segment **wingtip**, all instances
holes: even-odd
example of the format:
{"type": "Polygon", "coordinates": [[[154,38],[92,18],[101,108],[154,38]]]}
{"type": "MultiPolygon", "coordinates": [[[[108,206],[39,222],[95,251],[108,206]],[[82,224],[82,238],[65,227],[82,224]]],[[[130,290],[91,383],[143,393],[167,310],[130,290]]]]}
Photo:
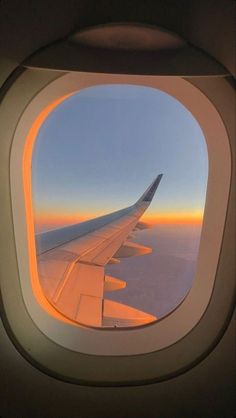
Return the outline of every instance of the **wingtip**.
{"type": "Polygon", "coordinates": [[[142,201],[145,202],[151,202],[158,187],[160,182],[163,175],[163,173],[162,173],[158,175],[153,182],[149,187],[142,197],[142,201]]]}
{"type": "Polygon", "coordinates": [[[146,190],[140,198],[136,203],[137,204],[141,204],[139,203],[145,202],[150,204],[156,191],[163,176],[163,173],[159,173],[154,180],[146,190]]]}

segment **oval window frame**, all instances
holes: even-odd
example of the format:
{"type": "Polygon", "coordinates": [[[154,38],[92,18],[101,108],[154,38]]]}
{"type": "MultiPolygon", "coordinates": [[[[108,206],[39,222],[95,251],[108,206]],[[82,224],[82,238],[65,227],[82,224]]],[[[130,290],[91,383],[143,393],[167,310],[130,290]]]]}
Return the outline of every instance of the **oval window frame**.
{"type": "MultiPolygon", "coordinates": [[[[5,236],[6,248],[3,253],[11,256],[11,261],[9,265],[4,264],[5,274],[1,279],[1,287],[3,304],[2,306],[5,317],[5,325],[17,347],[32,363],[45,372],[67,381],[92,385],[122,385],[139,384],[166,379],[182,372],[198,362],[212,349],[219,339],[232,312],[232,303],[234,296],[234,282],[230,274],[227,283],[227,287],[223,285],[218,272],[214,288],[214,298],[210,299],[206,310],[200,321],[187,335],[170,346],[151,353],[140,355],[124,355],[120,356],[112,355],[87,355],[67,349],[56,343],[42,332],[34,322],[29,314],[22,295],[22,291],[18,268],[19,262],[16,257],[14,245],[13,226],[11,215],[11,209],[12,203],[10,199],[12,191],[9,187],[9,174],[12,175],[7,168],[3,178],[5,186],[4,192],[5,204],[3,210],[3,220],[7,224],[4,230],[10,233],[5,236]]],[[[2,128],[5,136],[4,148],[4,154],[2,159],[3,167],[7,164],[4,159],[5,155],[10,153],[14,132],[22,114],[34,96],[38,94],[43,88],[62,75],[60,72],[33,70],[26,70],[15,82],[4,99],[1,111],[3,118],[2,128]],[[12,124],[10,128],[4,130],[8,124],[12,124]]],[[[225,110],[232,102],[232,89],[224,79],[203,80],[193,78],[186,81],[191,85],[196,85],[195,89],[211,104],[210,100],[206,98],[207,93],[217,103],[223,115],[232,138],[232,121],[225,110]],[[214,87],[219,89],[219,95],[213,93],[214,87]],[[200,93],[200,88],[206,93],[200,93]],[[221,101],[222,93],[224,102],[221,101]]],[[[227,197],[224,203],[225,211],[222,215],[222,229],[221,240],[222,242],[227,203],[227,197]]],[[[22,256],[27,256],[27,249],[21,245],[22,256]]],[[[229,145],[226,134],[225,139],[227,148],[230,155],[229,145]]],[[[220,268],[225,271],[225,263],[221,261],[220,268]]],[[[231,173],[231,162],[226,168],[231,173]]],[[[23,214],[18,210],[17,218],[23,214]]],[[[220,117],[213,104],[216,115],[220,117]]],[[[162,77],[171,80],[173,77],[162,77]]],[[[228,228],[225,233],[229,233],[228,228]]]]}
{"type": "Polygon", "coordinates": [[[226,211],[226,204],[228,197],[230,178],[230,154],[227,135],[224,126],[215,109],[202,93],[185,80],[178,77],[150,77],[123,75],[109,75],[86,73],[71,73],[63,76],[51,83],[36,96],[25,110],[18,124],[14,137],[11,156],[11,184],[16,242],[23,296],[28,310],[33,320],[42,331],[56,342],[70,349],[87,354],[98,355],[137,355],[163,349],[175,343],[186,335],[198,323],[208,304],[214,284],[217,262],[219,255],[226,211]],[[144,327],[132,329],[132,343],[128,334],[129,330],[120,330],[113,335],[112,330],[101,329],[97,330],[74,325],[72,321],[68,321],[54,310],[41,293],[36,271],[32,234],[33,228],[33,214],[30,193],[31,187],[30,172],[33,144],[41,125],[51,111],[74,92],[81,89],[101,84],[117,84],[134,84],[143,85],[158,89],[176,98],[191,112],[200,124],[206,139],[209,157],[209,173],[205,209],[196,275],[193,285],[183,302],[175,310],[162,320],[144,327]],[[27,257],[21,257],[22,237],[28,241],[28,252],[30,259],[30,272],[25,262],[27,257]],[[219,163],[218,159],[217,146],[221,148],[220,159],[226,168],[220,175],[215,168],[219,163]],[[25,207],[27,212],[22,217],[26,217],[27,225],[17,221],[19,217],[19,207],[23,213],[25,207]],[[46,316],[37,307],[38,302],[42,304],[47,311],[46,316]],[[207,242],[215,242],[214,246],[210,252],[206,250],[207,242]],[[216,218],[215,223],[212,214],[212,207],[216,208],[214,214],[216,218]],[[14,175],[15,171],[23,173],[23,177],[14,175]],[[212,194],[213,184],[218,184],[217,188],[212,194]],[[53,317],[62,320],[55,323],[53,317]],[[208,264],[204,263],[207,252],[208,264]],[[22,200],[22,192],[24,188],[24,203],[22,200]],[[34,290],[31,294],[30,282],[34,290]],[[27,238],[25,234],[25,226],[27,230],[27,238]],[[22,172],[22,158],[24,160],[22,172]],[[214,159],[212,150],[214,146],[214,159]],[[52,315],[49,320],[48,313],[52,315]]]}

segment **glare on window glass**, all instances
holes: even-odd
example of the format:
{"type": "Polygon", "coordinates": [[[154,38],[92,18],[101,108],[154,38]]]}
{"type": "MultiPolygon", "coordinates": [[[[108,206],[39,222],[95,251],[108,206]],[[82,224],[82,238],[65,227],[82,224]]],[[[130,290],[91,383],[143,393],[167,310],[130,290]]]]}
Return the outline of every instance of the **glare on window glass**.
{"type": "Polygon", "coordinates": [[[206,143],[199,125],[188,110],[174,98],[156,89],[132,85],[100,85],[82,90],[67,99],[53,110],[41,127],[35,142],[32,163],[32,184],[38,275],[44,294],[56,310],[77,323],[89,326],[113,328],[140,326],[159,320],[175,309],[185,298],[192,285],[195,276],[206,192],[208,165],[206,143]]]}

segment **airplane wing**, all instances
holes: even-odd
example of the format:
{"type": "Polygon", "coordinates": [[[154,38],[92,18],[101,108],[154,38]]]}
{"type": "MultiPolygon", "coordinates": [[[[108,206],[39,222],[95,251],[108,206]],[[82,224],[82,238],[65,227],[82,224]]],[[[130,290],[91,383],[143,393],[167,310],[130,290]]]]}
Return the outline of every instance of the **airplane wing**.
{"type": "Polygon", "coordinates": [[[46,296],[52,305],[63,314],[78,323],[89,326],[100,327],[109,327],[132,326],[148,323],[157,319],[156,317],[126,305],[109,300],[104,298],[104,292],[117,290],[126,286],[125,282],[105,274],[105,268],[107,264],[120,262],[120,258],[150,253],[152,249],[129,241],[130,236],[135,229],[142,229],[146,226],[139,220],[150,204],[162,177],[160,173],[137,202],[132,206],[92,220],[78,224],[42,233],[36,235],[36,244],[39,276],[42,287],[46,296]]]}

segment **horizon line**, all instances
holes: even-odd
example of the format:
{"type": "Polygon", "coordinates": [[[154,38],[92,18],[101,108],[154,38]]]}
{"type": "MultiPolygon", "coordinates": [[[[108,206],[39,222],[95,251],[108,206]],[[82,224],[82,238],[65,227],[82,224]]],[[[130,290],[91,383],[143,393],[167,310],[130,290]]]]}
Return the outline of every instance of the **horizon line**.
{"type": "MultiPolygon", "coordinates": [[[[160,213],[156,215],[148,214],[142,216],[141,221],[145,222],[151,225],[166,224],[201,224],[203,220],[203,212],[197,212],[193,213],[189,212],[175,213],[168,212],[166,213],[160,213]]],[[[81,223],[104,215],[104,213],[100,213],[96,214],[95,213],[84,215],[80,215],[62,214],[64,215],[56,214],[47,214],[36,214],[34,217],[34,221],[37,226],[41,227],[50,225],[61,226],[69,225],[77,223],[81,223]]]]}

